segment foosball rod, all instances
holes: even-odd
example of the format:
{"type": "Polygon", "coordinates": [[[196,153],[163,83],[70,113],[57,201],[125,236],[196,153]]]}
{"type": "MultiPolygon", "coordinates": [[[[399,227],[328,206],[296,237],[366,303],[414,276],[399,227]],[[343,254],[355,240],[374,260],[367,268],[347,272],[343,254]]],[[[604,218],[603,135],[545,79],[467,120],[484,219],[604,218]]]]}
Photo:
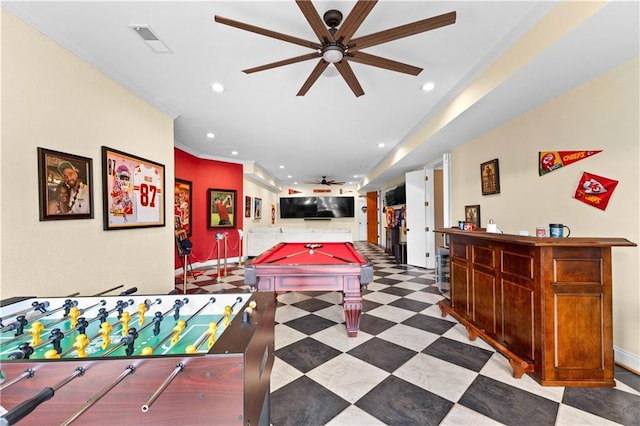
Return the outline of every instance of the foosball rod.
{"type": "MultiPolygon", "coordinates": [[[[168,340],[176,333],[173,330],[165,336],[162,340],[150,349],[149,353],[146,353],[146,355],[151,355],[168,340]]],[[[215,302],[215,297],[211,297],[207,303],[200,308],[192,315],[185,321],[185,329],[188,324],[188,322],[196,316],[210,304],[215,302]]]]}
{"type": "Polygon", "coordinates": [[[118,289],[124,287],[124,285],[118,285],[120,286],[113,287],[111,288],[100,292],[92,295],[93,296],[100,296],[110,292],[118,289]]]}
{"type": "MultiPolygon", "coordinates": [[[[86,312],[90,310],[99,306],[103,306],[106,302],[105,300],[101,300],[100,302],[89,307],[80,309],[80,315],[82,315],[86,312]]],[[[0,345],[6,345],[15,341],[19,340],[28,334],[25,332],[13,338],[0,343],[0,345]]],[[[37,321],[43,317],[65,308],[64,306],[49,312],[45,314],[35,317],[31,320],[31,324],[37,321]]],[[[50,329],[56,325],[70,318],[66,316],[62,318],[53,322],[47,324],[45,329],[50,329]]],[[[41,345],[50,342],[44,342],[35,346],[34,345],[34,349],[41,346],[41,345]]],[[[77,306],[77,301],[72,301],[75,303],[74,307],[77,306]]]]}
{"type": "Polygon", "coordinates": [[[64,386],[76,377],[84,375],[85,369],[78,366],[70,376],[51,387],[46,387],[39,392],[36,396],[24,401],[0,417],[0,426],[10,425],[14,424],[22,419],[34,410],[41,404],[52,398],[57,390],[64,386]]]}
{"type": "MultiPolygon", "coordinates": [[[[35,301],[31,303],[31,307],[9,314],[8,318],[14,318],[18,316],[26,314],[32,311],[38,311],[42,313],[46,313],[46,308],[50,306],[50,304],[48,301],[40,302],[35,301]]],[[[0,329],[6,327],[2,323],[5,318],[0,318],[0,329]]]]}
{"type": "Polygon", "coordinates": [[[36,371],[30,368],[28,369],[27,369],[20,375],[15,378],[5,382],[1,385],[0,386],[0,392],[24,379],[30,378],[34,376],[36,371]]]}
{"type": "Polygon", "coordinates": [[[150,407],[172,381],[176,376],[179,373],[183,371],[185,366],[183,363],[179,363],[169,376],[153,394],[141,408],[141,411],[147,413],[150,407]]]}
{"type": "MultiPolygon", "coordinates": [[[[196,353],[197,351],[208,338],[209,336],[208,330],[207,330],[199,337],[193,345],[195,348],[196,353]]],[[[233,309],[238,302],[242,301],[242,297],[238,297],[233,305],[231,307],[232,312],[234,310],[233,309]]],[[[216,323],[216,330],[220,323],[224,318],[224,316],[223,315],[216,323]]]]}
{"type": "Polygon", "coordinates": [[[134,373],[137,368],[132,365],[128,365],[125,369],[113,382],[102,389],[99,393],[95,395],[86,403],[74,414],[69,418],[62,423],[63,426],[67,426],[76,420],[85,412],[101,399],[105,395],[110,391],[125,378],[130,375],[134,373]]]}
{"type": "MultiPolygon", "coordinates": [[[[74,300],[72,301],[68,299],[63,305],[58,308],[54,309],[50,311],[46,311],[31,318],[28,320],[33,322],[57,312],[68,308],[77,306],[78,302],[74,300]]],[[[19,327],[18,323],[17,321],[1,328],[0,329],[0,334],[5,332],[14,330],[19,327]]]]}

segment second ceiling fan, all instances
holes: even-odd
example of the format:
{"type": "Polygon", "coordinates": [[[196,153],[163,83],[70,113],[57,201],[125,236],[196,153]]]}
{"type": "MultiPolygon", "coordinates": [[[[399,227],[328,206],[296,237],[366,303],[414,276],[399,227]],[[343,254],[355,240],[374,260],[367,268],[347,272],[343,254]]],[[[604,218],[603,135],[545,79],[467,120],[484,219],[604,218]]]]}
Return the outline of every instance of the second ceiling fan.
{"type": "Polygon", "coordinates": [[[342,23],[342,13],[336,9],[325,12],[322,19],[311,1],[307,0],[296,0],[297,4],[319,40],[314,42],[215,15],[216,22],[313,49],[313,53],[303,55],[244,70],[247,74],[313,59],[321,58],[297,94],[297,96],[304,96],[328,66],[332,62],[357,98],[365,93],[348,62],[350,61],[416,76],[423,70],[421,68],[360,51],[366,48],[456,23],[456,12],[451,12],[360,37],[352,38],[357,30],[376,4],[378,0],[359,0],[342,23]]]}

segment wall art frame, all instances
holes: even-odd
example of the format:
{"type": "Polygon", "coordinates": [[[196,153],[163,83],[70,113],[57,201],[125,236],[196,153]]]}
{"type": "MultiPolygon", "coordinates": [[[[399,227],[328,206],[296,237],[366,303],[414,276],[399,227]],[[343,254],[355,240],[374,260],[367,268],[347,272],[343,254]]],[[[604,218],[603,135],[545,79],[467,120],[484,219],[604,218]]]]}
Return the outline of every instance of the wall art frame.
{"type": "Polygon", "coordinates": [[[481,183],[482,195],[491,195],[500,193],[500,186],[499,163],[499,159],[494,159],[489,161],[485,162],[480,165],[481,179],[481,183]]]}
{"type": "Polygon", "coordinates": [[[175,230],[185,229],[188,237],[192,235],[192,182],[176,178],[174,182],[174,206],[175,230]]]}
{"type": "Polygon", "coordinates": [[[479,229],[481,226],[480,205],[465,205],[465,222],[472,223],[475,227],[475,229],[479,229]]]}
{"type": "Polygon", "coordinates": [[[37,148],[38,166],[39,221],[78,219],[94,219],[93,190],[93,160],[89,158],[39,147],[37,148]]]}
{"type": "Polygon", "coordinates": [[[113,230],[165,226],[165,165],[104,146],[102,150],[103,215],[103,230],[113,230]]]}
{"type": "Polygon", "coordinates": [[[261,220],[262,214],[262,199],[255,196],[254,201],[254,220],[261,220]]]}
{"type": "Polygon", "coordinates": [[[244,214],[245,218],[250,218],[251,216],[251,214],[252,200],[250,196],[245,196],[245,210],[244,214]]]}
{"type": "Polygon", "coordinates": [[[236,228],[236,190],[210,188],[207,190],[208,198],[208,221],[207,219],[208,228],[212,229],[217,228],[236,228]]]}

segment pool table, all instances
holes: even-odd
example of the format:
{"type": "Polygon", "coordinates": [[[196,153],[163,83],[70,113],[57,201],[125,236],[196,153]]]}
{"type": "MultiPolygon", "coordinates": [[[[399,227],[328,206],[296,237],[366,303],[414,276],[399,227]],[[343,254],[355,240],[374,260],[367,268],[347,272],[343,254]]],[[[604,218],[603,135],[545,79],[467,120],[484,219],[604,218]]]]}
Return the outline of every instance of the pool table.
{"type": "Polygon", "coordinates": [[[365,286],[373,280],[373,268],[371,263],[355,249],[351,242],[327,242],[293,243],[281,242],[245,264],[245,281],[253,290],[264,291],[343,291],[343,305],[347,334],[350,338],[357,336],[362,308],[361,286],[365,286]]]}

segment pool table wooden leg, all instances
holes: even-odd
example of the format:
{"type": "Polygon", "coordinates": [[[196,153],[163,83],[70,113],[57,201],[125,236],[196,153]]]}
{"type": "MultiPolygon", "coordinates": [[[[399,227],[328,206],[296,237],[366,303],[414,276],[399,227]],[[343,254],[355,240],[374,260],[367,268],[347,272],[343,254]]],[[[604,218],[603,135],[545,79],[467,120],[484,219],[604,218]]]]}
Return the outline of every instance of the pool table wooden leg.
{"type": "Polygon", "coordinates": [[[360,318],[362,309],[362,298],[359,289],[357,293],[344,291],[343,304],[347,333],[348,337],[356,337],[359,329],[360,318]]]}

